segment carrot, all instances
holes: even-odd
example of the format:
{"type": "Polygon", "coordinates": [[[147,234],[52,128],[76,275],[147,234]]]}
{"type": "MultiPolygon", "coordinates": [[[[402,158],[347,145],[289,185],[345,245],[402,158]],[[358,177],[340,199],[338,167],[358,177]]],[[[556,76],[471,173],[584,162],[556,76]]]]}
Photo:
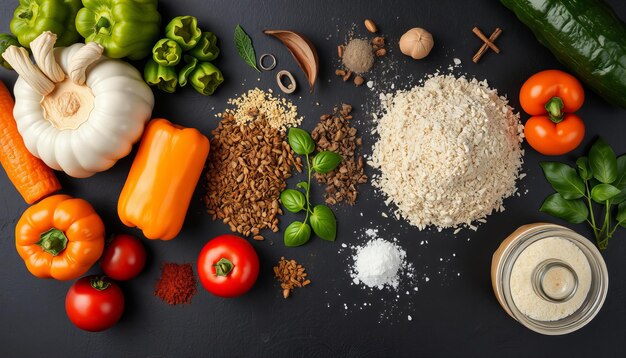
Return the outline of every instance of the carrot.
{"type": "Polygon", "coordinates": [[[27,149],[21,136],[18,131],[16,122],[13,115],[14,101],[9,91],[3,82],[0,80],[0,162],[12,183],[28,204],[31,204],[61,189],[61,186],[52,170],[48,167],[39,159],[32,155],[27,149]]]}

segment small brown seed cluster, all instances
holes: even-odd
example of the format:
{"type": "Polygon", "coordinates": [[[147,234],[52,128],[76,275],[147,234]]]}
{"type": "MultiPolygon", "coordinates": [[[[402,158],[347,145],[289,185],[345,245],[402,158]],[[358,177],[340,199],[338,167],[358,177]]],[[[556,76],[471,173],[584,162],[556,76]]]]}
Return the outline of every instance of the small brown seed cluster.
{"type": "Polygon", "coordinates": [[[284,139],[284,134],[277,129],[270,126],[263,114],[256,112],[257,119],[248,123],[238,123],[232,115],[226,113],[216,129],[212,131],[211,150],[208,161],[206,175],[206,194],[204,199],[207,209],[213,220],[220,219],[233,231],[260,241],[265,238],[259,232],[266,228],[278,233],[278,214],[282,214],[279,203],[279,196],[286,186],[285,180],[291,177],[292,166],[301,172],[302,164],[300,157],[294,157],[294,153],[284,139]]]}
{"type": "Polygon", "coordinates": [[[308,285],[312,282],[307,278],[308,274],[305,272],[305,268],[294,260],[287,260],[282,256],[277,266],[273,267],[275,276],[281,283],[281,286],[284,298],[288,298],[295,287],[301,288],[308,285]]]}
{"type": "Polygon", "coordinates": [[[341,155],[343,159],[339,166],[331,172],[323,174],[316,173],[315,178],[321,183],[326,184],[325,195],[326,204],[333,205],[344,201],[351,205],[355,204],[358,194],[357,185],[366,183],[368,179],[364,172],[364,161],[362,155],[356,155],[362,144],[362,139],[356,136],[357,130],[350,124],[352,107],[345,103],[340,108],[335,108],[332,114],[325,114],[320,117],[320,121],[312,132],[312,137],[316,143],[318,151],[326,150],[335,152],[341,155]]]}

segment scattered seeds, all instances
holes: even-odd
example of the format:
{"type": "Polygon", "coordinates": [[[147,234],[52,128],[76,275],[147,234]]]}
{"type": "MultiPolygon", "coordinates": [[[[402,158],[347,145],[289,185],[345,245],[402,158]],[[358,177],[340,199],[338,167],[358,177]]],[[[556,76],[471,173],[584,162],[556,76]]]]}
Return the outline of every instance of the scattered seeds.
{"type": "Polygon", "coordinates": [[[281,284],[282,293],[284,298],[288,298],[296,287],[300,288],[309,285],[311,282],[305,269],[303,266],[292,259],[288,260],[283,257],[282,256],[278,264],[278,265],[273,268],[275,276],[281,284]]]}
{"type": "Polygon", "coordinates": [[[339,108],[335,108],[332,114],[321,115],[319,122],[311,134],[316,143],[318,151],[326,150],[335,152],[341,155],[343,159],[339,166],[331,172],[323,174],[316,173],[315,177],[317,181],[326,185],[325,196],[327,204],[333,205],[344,201],[351,205],[355,204],[358,194],[357,185],[367,182],[368,178],[364,173],[363,157],[356,154],[362,143],[362,139],[356,136],[357,130],[350,125],[352,107],[346,103],[339,108]]]}
{"type": "Polygon", "coordinates": [[[216,129],[212,132],[211,149],[207,165],[205,202],[207,209],[213,220],[220,219],[230,227],[231,231],[247,236],[253,235],[254,240],[263,240],[263,236],[259,234],[260,230],[269,229],[276,233],[279,229],[277,215],[282,214],[279,204],[279,196],[286,186],[285,180],[291,176],[292,167],[302,171],[302,164],[300,158],[294,158],[294,154],[284,139],[284,134],[272,126],[265,114],[257,110],[255,120],[247,124],[239,124],[232,115],[226,114],[216,129]]]}
{"type": "MultiPolygon", "coordinates": [[[[225,114],[231,115],[235,118],[237,123],[246,123],[255,120],[259,113],[263,113],[268,122],[271,127],[284,131],[289,127],[295,126],[299,126],[302,120],[298,115],[296,106],[285,98],[278,98],[258,88],[255,88],[238,97],[229,99],[227,103],[236,107],[233,109],[226,109],[225,114]]],[[[222,112],[217,115],[223,117],[222,112]]]]}

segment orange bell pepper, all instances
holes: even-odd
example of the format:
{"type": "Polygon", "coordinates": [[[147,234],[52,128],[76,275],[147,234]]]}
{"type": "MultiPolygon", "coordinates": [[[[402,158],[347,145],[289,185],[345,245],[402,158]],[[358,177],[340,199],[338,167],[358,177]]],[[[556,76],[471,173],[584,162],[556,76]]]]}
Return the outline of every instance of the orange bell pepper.
{"type": "Polygon", "coordinates": [[[580,145],[585,135],[585,125],[580,117],[574,114],[583,104],[585,96],[582,84],[573,76],[560,70],[546,70],[537,73],[530,77],[522,86],[520,92],[520,103],[525,112],[531,115],[525,125],[524,132],[527,142],[537,151],[545,155],[560,155],[570,152],[580,145]]]}
{"type": "Polygon", "coordinates": [[[201,175],[209,152],[209,140],[196,129],[177,126],[164,119],[153,119],[146,128],[137,153],[118,201],[118,214],[122,222],[129,227],[139,227],[146,238],[152,239],[171,240],[180,232],[194,191],[201,175]]]}
{"type": "Polygon", "coordinates": [[[83,275],[100,257],[103,251],[105,231],[103,222],[90,204],[85,200],[71,197],[67,195],[55,195],[44,199],[38,203],[29,207],[23,214],[18,222],[15,230],[16,248],[28,269],[35,276],[41,278],[54,278],[60,280],[71,280],[83,275]]]}

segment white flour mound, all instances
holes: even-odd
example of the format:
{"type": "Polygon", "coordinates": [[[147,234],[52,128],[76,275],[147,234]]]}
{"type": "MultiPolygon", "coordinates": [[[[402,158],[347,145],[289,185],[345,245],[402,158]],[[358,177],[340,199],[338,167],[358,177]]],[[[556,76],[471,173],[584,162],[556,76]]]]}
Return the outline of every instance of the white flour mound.
{"type": "Polygon", "coordinates": [[[355,284],[363,283],[369,287],[375,287],[379,289],[389,286],[395,289],[399,286],[400,274],[405,263],[406,252],[393,243],[379,238],[368,241],[364,246],[358,248],[356,254],[353,258],[354,262],[351,275],[355,284]]]}
{"type": "Polygon", "coordinates": [[[422,86],[417,86],[407,91],[399,91],[394,94],[380,94],[384,114],[376,118],[377,125],[373,132],[380,136],[374,147],[370,165],[380,170],[380,174],[374,177],[373,182],[387,197],[386,204],[394,203],[397,207],[396,216],[405,218],[411,224],[422,229],[432,224],[439,229],[455,227],[462,225],[470,226],[473,221],[483,219],[494,211],[504,211],[503,200],[517,192],[516,183],[523,160],[523,151],[520,146],[523,139],[523,127],[520,123],[519,116],[495,90],[489,88],[486,81],[468,80],[463,77],[457,78],[452,75],[436,75],[427,79],[422,86]]]}

